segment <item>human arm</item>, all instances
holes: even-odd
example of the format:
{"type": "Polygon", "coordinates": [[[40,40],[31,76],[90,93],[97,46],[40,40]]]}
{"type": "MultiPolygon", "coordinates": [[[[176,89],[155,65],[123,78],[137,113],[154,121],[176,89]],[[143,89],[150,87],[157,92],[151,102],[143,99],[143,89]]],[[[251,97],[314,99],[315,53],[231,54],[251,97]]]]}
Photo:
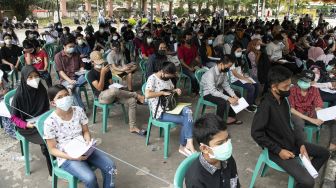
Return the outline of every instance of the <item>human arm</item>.
{"type": "Polygon", "coordinates": [[[92,84],[95,88],[95,89],[99,91],[103,91],[104,89],[105,82],[105,78],[106,74],[110,71],[109,65],[107,65],[103,67],[100,72],[100,79],[98,80],[94,80],[89,78],[90,81],[91,79],[92,84]]]}
{"type": "Polygon", "coordinates": [[[17,116],[16,115],[12,115],[10,119],[16,126],[22,129],[27,129],[28,127],[27,125],[28,123],[17,116]]]}
{"type": "Polygon", "coordinates": [[[170,92],[161,91],[157,92],[155,92],[155,79],[152,75],[147,81],[145,92],[145,98],[154,98],[166,95],[170,95],[170,92]]]}
{"type": "Polygon", "coordinates": [[[322,125],[324,122],[322,120],[309,117],[309,116],[303,114],[295,109],[296,108],[291,108],[291,113],[295,115],[304,120],[309,121],[309,122],[318,126],[322,125]]]}
{"type": "Polygon", "coordinates": [[[223,98],[225,100],[227,100],[231,97],[224,94],[224,93],[219,91],[219,90],[216,86],[215,73],[209,71],[213,71],[211,70],[210,70],[203,75],[201,80],[201,84],[204,90],[208,90],[206,91],[213,96],[223,98]]]}

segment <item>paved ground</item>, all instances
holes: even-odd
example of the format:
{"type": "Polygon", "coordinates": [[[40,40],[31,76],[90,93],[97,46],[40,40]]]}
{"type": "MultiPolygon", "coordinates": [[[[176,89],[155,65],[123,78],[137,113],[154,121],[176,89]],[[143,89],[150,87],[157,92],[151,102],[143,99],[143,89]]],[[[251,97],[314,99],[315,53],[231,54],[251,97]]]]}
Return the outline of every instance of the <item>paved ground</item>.
{"type": "MultiPolygon", "coordinates": [[[[163,139],[158,137],[158,129],[153,127],[150,142],[151,146],[145,146],[145,139],[128,132],[128,125],[125,124],[122,118],[122,112],[120,108],[116,107],[111,111],[108,124],[108,132],[104,134],[101,133],[101,110],[98,114],[98,122],[90,126],[94,137],[102,141],[98,147],[111,155],[116,162],[119,171],[116,181],[117,187],[126,188],[164,188],[173,187],[172,185],[174,174],[177,167],[184,157],[178,153],[179,128],[171,131],[171,140],[169,158],[165,162],[163,158],[163,139]],[[154,175],[158,178],[142,173],[139,168],[154,175]]],[[[20,155],[19,143],[5,135],[2,129],[0,131],[0,156],[1,160],[0,165],[0,188],[9,188],[14,187],[21,188],[42,188],[51,187],[51,181],[48,175],[44,157],[41,153],[39,146],[32,144],[29,145],[31,154],[33,159],[31,162],[31,176],[25,176],[24,171],[24,163],[12,160],[12,158],[20,155]]],[[[237,162],[240,180],[243,187],[248,187],[256,162],[261,150],[252,139],[250,135],[250,128],[253,114],[246,112],[241,112],[238,116],[245,124],[229,126],[229,131],[232,137],[234,152],[233,154],[237,162]]],[[[262,178],[258,178],[255,187],[262,188],[280,188],[287,187],[287,175],[270,169],[268,176],[262,178]]],[[[138,124],[146,128],[147,121],[149,114],[147,106],[138,106],[137,114],[138,124]]],[[[322,129],[321,144],[325,146],[329,137],[328,133],[328,129],[322,129]]],[[[193,110],[195,107],[196,101],[185,95],[182,100],[193,102],[193,110]]],[[[63,181],[59,181],[59,187],[63,188],[67,187],[67,183],[63,181]]],[[[139,75],[137,75],[136,84],[136,88],[140,89],[139,75]]],[[[102,183],[101,174],[97,172],[100,184],[102,183]]],[[[208,110],[212,113],[212,108],[208,110]]],[[[90,110],[88,115],[91,116],[90,110]]]]}

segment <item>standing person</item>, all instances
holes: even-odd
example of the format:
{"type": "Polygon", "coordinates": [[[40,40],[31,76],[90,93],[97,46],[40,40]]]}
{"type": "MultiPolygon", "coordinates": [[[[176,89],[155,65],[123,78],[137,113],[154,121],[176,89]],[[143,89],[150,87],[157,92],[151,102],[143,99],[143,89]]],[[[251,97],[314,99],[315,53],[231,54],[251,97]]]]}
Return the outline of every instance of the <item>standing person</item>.
{"type": "Polygon", "coordinates": [[[103,188],[115,188],[115,183],[116,167],[114,163],[107,154],[96,148],[89,156],[83,155],[78,158],[70,157],[65,151],[66,145],[74,139],[79,139],[80,136],[87,143],[91,143],[91,137],[88,125],[89,121],[83,109],[72,105],[72,100],[73,100],[68,91],[63,85],[56,85],[48,89],[48,95],[51,105],[55,107],[55,111],[51,113],[44,123],[44,133],[43,138],[45,139],[51,154],[56,157],[58,166],[83,182],[86,188],[97,188],[99,187],[95,173],[90,166],[93,166],[100,169],[103,177],[103,188]]]}
{"type": "Polygon", "coordinates": [[[290,107],[287,98],[290,94],[291,78],[292,74],[290,70],[281,66],[273,66],[268,73],[268,82],[270,86],[270,91],[266,94],[262,100],[260,106],[253,119],[251,130],[251,134],[254,140],[262,147],[268,149],[270,159],[284,169],[289,175],[293,176],[297,184],[296,188],[313,188],[315,183],[314,179],[303,166],[295,157],[301,154],[308,158],[312,157],[311,161],[314,168],[318,171],[327,160],[329,156],[328,150],[322,147],[310,143],[304,142],[303,131],[300,127],[293,125],[291,121],[290,107]]]}
{"type": "Polygon", "coordinates": [[[50,177],[52,174],[52,167],[49,155],[48,150],[43,140],[35,127],[34,123],[28,121],[28,119],[37,117],[41,115],[49,110],[49,103],[46,89],[45,88],[40,81],[40,77],[38,71],[31,65],[27,65],[22,68],[21,75],[21,80],[20,84],[17,89],[12,102],[11,116],[11,121],[15,124],[18,132],[30,142],[36,144],[40,145],[42,152],[46,159],[50,177]]]}
{"type": "Polygon", "coordinates": [[[6,34],[2,37],[4,37],[5,46],[1,48],[0,52],[1,62],[0,66],[2,67],[2,70],[7,71],[9,71],[17,69],[19,65],[18,57],[22,54],[22,48],[17,46],[17,45],[12,44],[12,36],[8,34],[6,34]]]}

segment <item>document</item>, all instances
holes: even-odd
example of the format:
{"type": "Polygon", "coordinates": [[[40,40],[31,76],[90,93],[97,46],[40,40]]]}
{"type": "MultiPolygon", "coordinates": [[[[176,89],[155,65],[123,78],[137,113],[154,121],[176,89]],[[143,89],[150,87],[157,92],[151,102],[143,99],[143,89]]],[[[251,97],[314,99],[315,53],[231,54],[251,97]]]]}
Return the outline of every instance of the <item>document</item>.
{"type": "Polygon", "coordinates": [[[0,103],[0,117],[2,117],[11,118],[11,115],[5,104],[4,100],[3,99],[0,103]]]}
{"type": "Polygon", "coordinates": [[[82,62],[87,63],[91,63],[91,60],[88,58],[82,58],[82,62]]]}
{"type": "Polygon", "coordinates": [[[109,88],[110,90],[112,87],[120,89],[122,88],[125,88],[125,86],[118,83],[114,83],[110,85],[109,88]]]}
{"type": "Polygon", "coordinates": [[[336,92],[336,90],[334,90],[327,88],[320,88],[320,90],[328,93],[335,94],[336,92]]]}
{"type": "Polygon", "coordinates": [[[75,158],[79,158],[79,157],[84,155],[87,156],[91,155],[94,150],[95,150],[96,140],[91,139],[90,143],[87,145],[85,141],[83,136],[82,135],[74,138],[72,140],[68,142],[64,148],[65,152],[71,157],[75,158]]]}
{"type": "Polygon", "coordinates": [[[75,72],[75,75],[79,76],[84,75],[87,71],[86,70],[83,70],[75,72]]]}
{"type": "MultiPolygon", "coordinates": [[[[239,79],[239,80],[241,83],[246,84],[247,82],[247,81],[239,79]]],[[[256,83],[253,79],[249,77],[248,80],[249,78],[250,82],[251,80],[254,85],[256,83]]]]}
{"type": "Polygon", "coordinates": [[[234,105],[229,105],[231,106],[233,110],[236,114],[240,112],[249,106],[249,105],[246,100],[242,97],[242,99],[241,97],[238,101],[238,105],[232,106],[234,105]]]}
{"type": "Polygon", "coordinates": [[[193,103],[178,103],[176,107],[172,110],[170,111],[166,111],[166,113],[177,115],[181,113],[184,107],[189,106],[193,105],[191,104],[193,103]]]}
{"type": "Polygon", "coordinates": [[[336,119],[336,106],[332,106],[334,107],[331,107],[323,109],[317,111],[317,118],[324,121],[327,121],[336,119]]]}
{"type": "Polygon", "coordinates": [[[35,124],[37,122],[41,115],[39,116],[28,119],[26,119],[26,121],[32,124],[35,124]]]}
{"type": "Polygon", "coordinates": [[[299,156],[301,160],[303,165],[309,173],[314,179],[318,177],[318,173],[311,163],[310,160],[307,159],[306,156],[300,154],[299,156]]]}

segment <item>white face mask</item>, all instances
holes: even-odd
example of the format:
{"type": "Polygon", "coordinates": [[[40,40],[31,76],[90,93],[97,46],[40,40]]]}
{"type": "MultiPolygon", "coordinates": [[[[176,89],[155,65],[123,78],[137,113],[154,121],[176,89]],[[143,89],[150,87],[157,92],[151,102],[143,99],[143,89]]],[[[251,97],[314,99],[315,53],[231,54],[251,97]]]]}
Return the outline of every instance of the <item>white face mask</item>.
{"type": "Polygon", "coordinates": [[[65,97],[64,97],[55,101],[56,107],[62,110],[63,111],[68,111],[69,109],[73,104],[73,97],[71,96],[67,96],[65,97]]]}
{"type": "Polygon", "coordinates": [[[261,46],[259,45],[257,46],[256,47],[255,49],[257,50],[260,50],[261,46]]]}
{"type": "Polygon", "coordinates": [[[328,42],[329,46],[331,44],[333,44],[333,40],[331,39],[329,39],[328,42]]]}
{"type": "Polygon", "coordinates": [[[153,39],[151,38],[147,38],[147,42],[148,44],[152,43],[153,39]]]}
{"type": "Polygon", "coordinates": [[[99,29],[99,32],[102,33],[104,32],[104,29],[99,29]]]}
{"type": "Polygon", "coordinates": [[[235,56],[238,58],[240,58],[242,56],[242,52],[235,52],[235,56]]]}
{"type": "Polygon", "coordinates": [[[118,36],[112,36],[114,37],[111,39],[116,40],[118,39],[118,36]]]}
{"type": "Polygon", "coordinates": [[[12,40],[11,39],[7,39],[3,41],[6,43],[4,44],[8,45],[12,44],[12,40]]]}
{"type": "Polygon", "coordinates": [[[97,69],[102,69],[103,65],[101,64],[97,64],[93,66],[97,69]]]}
{"type": "Polygon", "coordinates": [[[170,41],[173,41],[175,39],[172,37],[170,37],[170,41]]]}
{"type": "Polygon", "coordinates": [[[212,45],[213,44],[213,40],[208,40],[208,45],[212,45]]]}
{"type": "Polygon", "coordinates": [[[209,154],[209,156],[211,159],[215,159],[220,161],[224,161],[228,159],[232,156],[232,146],[231,139],[228,140],[228,141],[218,146],[214,147],[209,147],[212,149],[213,153],[213,155],[211,154],[209,154]]]}
{"type": "Polygon", "coordinates": [[[34,78],[36,79],[27,80],[27,85],[36,89],[37,89],[40,82],[40,78],[34,78]]]}
{"type": "Polygon", "coordinates": [[[83,40],[79,40],[77,41],[78,45],[83,45],[84,43],[84,41],[83,40]]]}
{"type": "Polygon", "coordinates": [[[67,33],[67,31],[63,31],[63,34],[66,35],[67,33]]]}

